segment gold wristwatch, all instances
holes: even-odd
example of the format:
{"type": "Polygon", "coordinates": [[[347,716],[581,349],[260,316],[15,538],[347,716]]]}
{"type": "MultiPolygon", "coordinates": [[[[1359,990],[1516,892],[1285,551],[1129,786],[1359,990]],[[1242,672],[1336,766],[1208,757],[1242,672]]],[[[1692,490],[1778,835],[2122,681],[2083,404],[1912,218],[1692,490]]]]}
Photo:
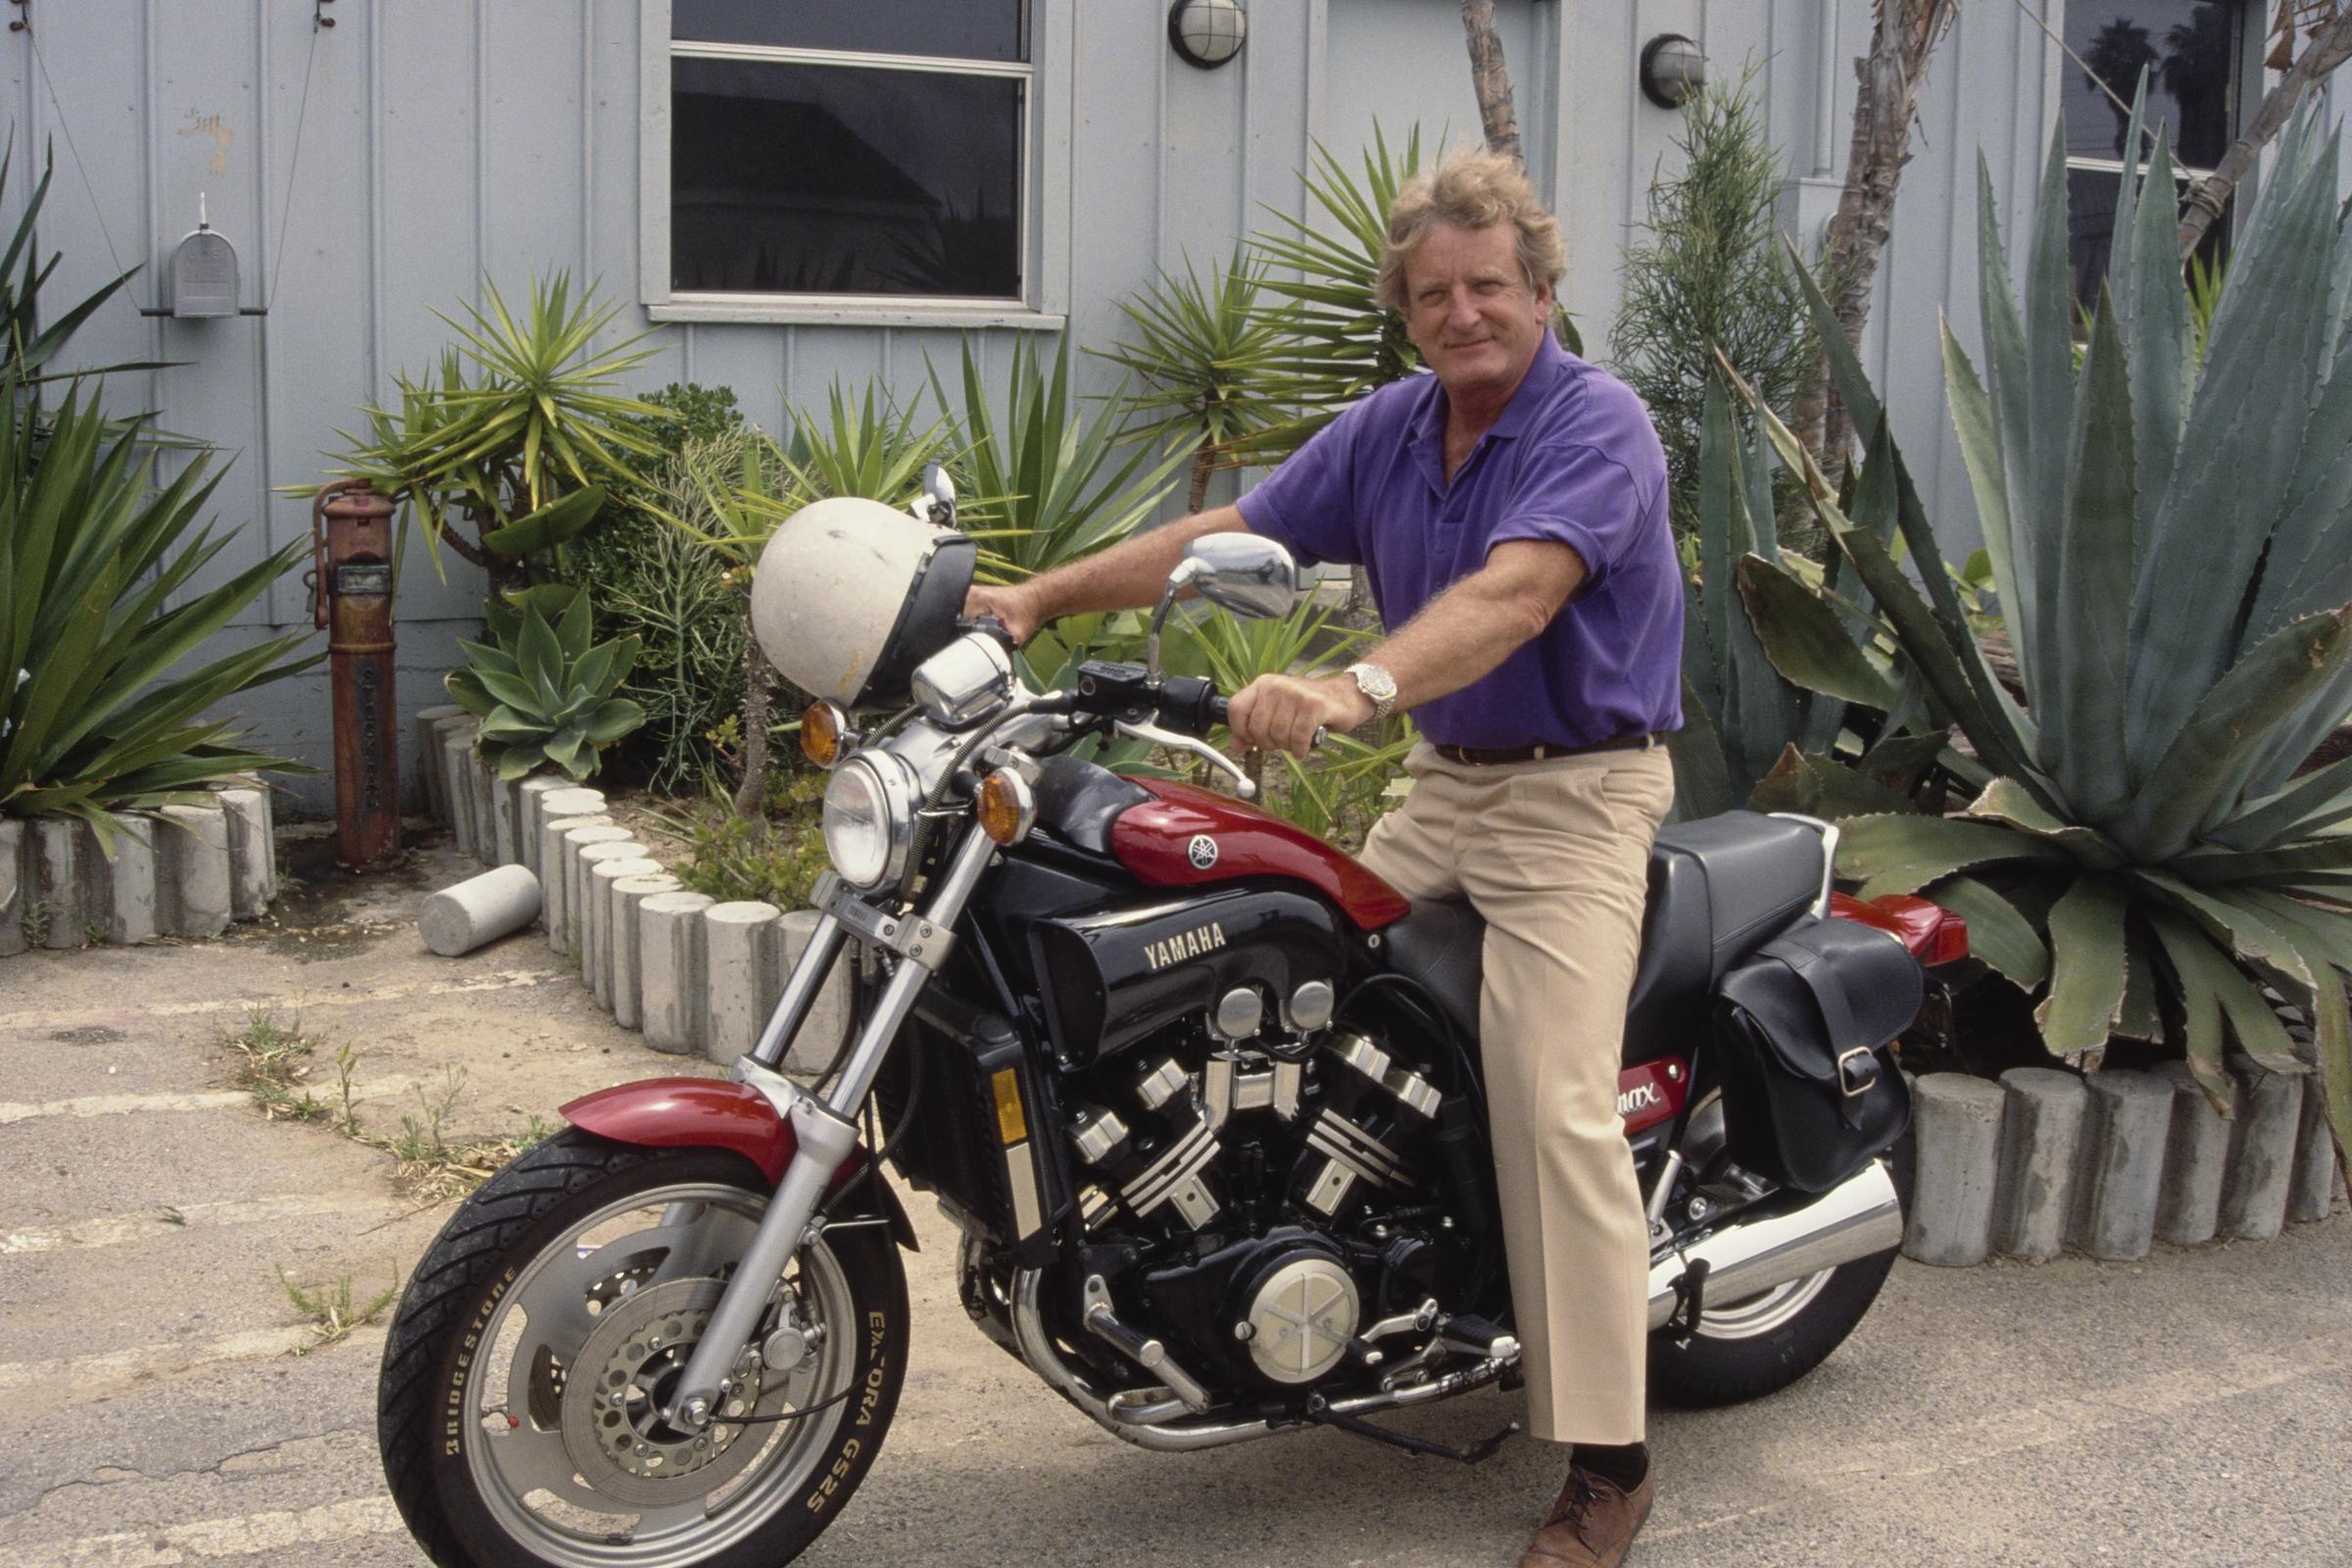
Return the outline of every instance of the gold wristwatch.
{"type": "Polygon", "coordinates": [[[1396,681],[1389,671],[1379,665],[1367,662],[1359,662],[1347,667],[1345,673],[1352,678],[1360,692],[1373,703],[1372,722],[1377,723],[1386,719],[1394,709],[1397,693],[1396,681]]]}

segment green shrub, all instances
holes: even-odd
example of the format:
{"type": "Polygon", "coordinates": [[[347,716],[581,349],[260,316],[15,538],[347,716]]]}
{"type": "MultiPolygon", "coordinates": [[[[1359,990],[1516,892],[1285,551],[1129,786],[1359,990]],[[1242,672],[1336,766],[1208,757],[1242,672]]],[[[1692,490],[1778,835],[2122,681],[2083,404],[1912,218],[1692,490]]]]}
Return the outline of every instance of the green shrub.
{"type": "Polygon", "coordinates": [[[714,799],[663,816],[666,825],[688,845],[690,859],[672,871],[686,888],[720,901],[764,901],[789,909],[804,906],[815,881],[827,868],[818,808],[829,775],[809,770],[783,777],[768,791],[765,813],[750,817],[734,813],[723,799],[714,799]]]}

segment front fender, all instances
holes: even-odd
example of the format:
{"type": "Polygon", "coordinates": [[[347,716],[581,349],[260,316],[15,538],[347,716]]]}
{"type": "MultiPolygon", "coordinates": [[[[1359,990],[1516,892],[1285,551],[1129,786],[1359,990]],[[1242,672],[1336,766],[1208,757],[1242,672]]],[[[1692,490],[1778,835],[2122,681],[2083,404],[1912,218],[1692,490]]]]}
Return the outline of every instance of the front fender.
{"type": "MultiPolygon", "coordinates": [[[[771,1186],[779,1183],[798,1147],[794,1132],[766,1098],[748,1085],[723,1080],[673,1077],[639,1081],[596,1092],[560,1106],[559,1113],[575,1127],[615,1142],[642,1148],[715,1148],[739,1153],[752,1160],[771,1186]]],[[[878,1179],[871,1186],[880,1196],[895,1239],[909,1251],[919,1250],[910,1222],[890,1185],[878,1179]]],[[[854,1150],[835,1174],[835,1187],[858,1173],[869,1157],[861,1146],[854,1150]]]]}

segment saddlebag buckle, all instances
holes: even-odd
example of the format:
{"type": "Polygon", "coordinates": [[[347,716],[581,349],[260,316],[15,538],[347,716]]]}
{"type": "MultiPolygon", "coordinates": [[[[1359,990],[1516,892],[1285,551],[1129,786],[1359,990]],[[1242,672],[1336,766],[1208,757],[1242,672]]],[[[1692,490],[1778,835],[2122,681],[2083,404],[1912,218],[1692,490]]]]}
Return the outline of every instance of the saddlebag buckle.
{"type": "Polygon", "coordinates": [[[1836,1063],[1839,1086],[1845,1098],[1852,1099],[1864,1095],[1880,1081],[1881,1071],[1874,1050],[1864,1047],[1846,1051],[1838,1056],[1836,1063]],[[1858,1057],[1866,1064],[1866,1070],[1855,1072],[1849,1066],[1858,1057]]]}

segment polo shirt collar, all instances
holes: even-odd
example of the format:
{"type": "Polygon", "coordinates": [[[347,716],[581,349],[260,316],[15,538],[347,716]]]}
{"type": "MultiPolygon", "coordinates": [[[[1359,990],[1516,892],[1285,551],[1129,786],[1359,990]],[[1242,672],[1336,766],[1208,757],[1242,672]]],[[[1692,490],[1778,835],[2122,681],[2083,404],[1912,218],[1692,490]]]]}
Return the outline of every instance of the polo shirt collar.
{"type": "MultiPolygon", "coordinates": [[[[1569,372],[1569,356],[1550,330],[1544,330],[1528,370],[1494,424],[1481,437],[1481,444],[1490,437],[1512,438],[1519,434],[1569,372]]],[[[1415,461],[1434,492],[1443,494],[1446,488],[1444,470],[1444,439],[1450,405],[1442,383],[1431,373],[1432,386],[1412,429],[1409,445],[1415,461]]]]}

